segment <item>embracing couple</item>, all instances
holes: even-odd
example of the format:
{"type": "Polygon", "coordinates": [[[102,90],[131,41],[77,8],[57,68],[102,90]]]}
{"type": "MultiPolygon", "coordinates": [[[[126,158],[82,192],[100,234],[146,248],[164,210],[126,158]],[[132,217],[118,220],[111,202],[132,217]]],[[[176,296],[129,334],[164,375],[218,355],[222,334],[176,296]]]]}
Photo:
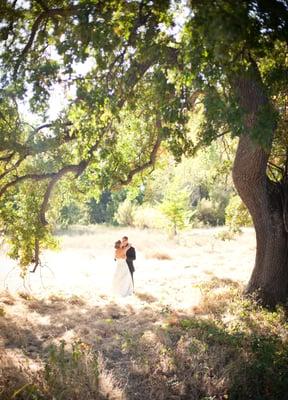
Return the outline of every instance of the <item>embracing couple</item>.
{"type": "Polygon", "coordinates": [[[136,258],[136,254],[135,249],[128,241],[128,236],[123,236],[122,240],[115,241],[115,254],[116,268],[114,273],[112,286],[113,294],[124,297],[131,295],[133,293],[134,287],[133,274],[135,270],[133,262],[136,258]]]}

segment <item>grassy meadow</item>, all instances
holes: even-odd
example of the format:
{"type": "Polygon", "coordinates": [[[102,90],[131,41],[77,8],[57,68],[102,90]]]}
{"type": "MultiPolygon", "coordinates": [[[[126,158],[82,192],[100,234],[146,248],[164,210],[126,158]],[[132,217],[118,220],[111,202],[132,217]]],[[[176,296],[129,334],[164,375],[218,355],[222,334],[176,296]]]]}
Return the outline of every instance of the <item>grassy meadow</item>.
{"type": "Polygon", "coordinates": [[[91,226],[71,228],[58,233],[61,249],[57,252],[48,251],[43,255],[42,266],[22,279],[14,263],[1,254],[0,320],[0,399],[49,399],[80,400],[85,399],[158,400],[287,399],[288,375],[287,317],[285,309],[280,307],[272,312],[261,308],[251,299],[243,298],[242,292],[252,270],[255,252],[255,237],[253,229],[244,229],[243,233],[231,240],[223,240],[223,228],[189,230],[172,239],[162,232],[119,227],[91,226]],[[137,251],[135,279],[135,295],[120,300],[111,296],[111,282],[115,266],[113,243],[126,234],[137,251]]]}

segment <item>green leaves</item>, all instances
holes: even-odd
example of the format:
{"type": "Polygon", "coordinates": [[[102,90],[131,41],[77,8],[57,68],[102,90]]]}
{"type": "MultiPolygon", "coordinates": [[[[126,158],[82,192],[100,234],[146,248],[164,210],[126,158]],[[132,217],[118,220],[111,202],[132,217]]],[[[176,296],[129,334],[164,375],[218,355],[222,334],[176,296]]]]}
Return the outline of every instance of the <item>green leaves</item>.
{"type": "MultiPolygon", "coordinates": [[[[2,203],[5,216],[3,223],[18,246],[14,253],[20,259],[20,248],[27,246],[24,265],[32,256],[32,245],[38,237],[42,245],[50,241],[47,228],[39,226],[39,214],[44,195],[49,197],[47,180],[53,174],[65,179],[63,192],[85,193],[97,198],[104,189],[119,188],[132,182],[136,187],[155,163],[158,152],[169,150],[179,162],[183,154],[192,155],[199,147],[209,145],[215,138],[228,132],[235,136],[243,135],[250,110],[240,105],[239,96],[233,84],[252,70],[256,71],[251,80],[257,81],[273,102],[257,111],[249,134],[259,143],[267,147],[277,121],[279,136],[286,130],[284,99],[287,94],[284,88],[287,66],[285,36],[287,9],[276,0],[269,3],[259,0],[236,3],[231,0],[217,0],[208,5],[202,1],[194,1],[189,4],[190,11],[183,14],[180,10],[184,3],[158,0],[148,1],[82,1],[78,2],[58,1],[56,6],[51,0],[44,9],[38,2],[28,2],[25,8],[20,3],[0,5],[0,13],[5,15],[0,31],[2,42],[0,53],[0,93],[2,101],[0,105],[0,187],[14,194],[23,191],[27,208],[32,207],[31,216],[20,205],[21,213],[35,228],[30,237],[19,243],[14,234],[16,215],[9,199],[2,203]],[[56,102],[55,92],[59,93],[61,107],[54,104],[55,120],[51,121],[49,107],[52,101],[56,102]],[[37,190],[33,193],[30,179],[23,178],[27,173],[37,177],[37,190]],[[23,99],[27,105],[24,116],[18,111],[19,104],[23,99]],[[73,188],[66,188],[72,176],[78,178],[73,188]],[[188,130],[193,124],[193,134],[188,130]],[[66,181],[65,175],[72,172],[66,181]]],[[[50,182],[58,205],[61,191],[50,182]]],[[[57,218],[50,208],[50,223],[54,224],[57,218]]]]}
{"type": "Polygon", "coordinates": [[[57,241],[52,236],[51,227],[45,227],[40,223],[38,211],[42,200],[44,185],[40,184],[35,185],[30,182],[30,184],[25,185],[2,198],[0,206],[0,216],[1,224],[5,231],[5,237],[10,247],[9,256],[14,259],[18,260],[23,276],[27,271],[27,266],[38,261],[37,247],[36,244],[38,241],[40,251],[44,248],[56,249],[57,245],[57,241]]]}

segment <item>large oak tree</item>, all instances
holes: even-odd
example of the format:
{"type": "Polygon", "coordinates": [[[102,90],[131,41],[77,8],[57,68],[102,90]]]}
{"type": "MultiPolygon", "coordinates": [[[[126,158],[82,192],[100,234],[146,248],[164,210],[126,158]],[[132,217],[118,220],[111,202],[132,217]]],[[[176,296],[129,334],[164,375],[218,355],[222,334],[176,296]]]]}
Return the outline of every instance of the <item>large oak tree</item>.
{"type": "Polygon", "coordinates": [[[51,193],[62,192],[57,183],[64,177],[77,177],[76,189],[80,192],[126,184],[154,163],[161,143],[165,142],[179,159],[181,153],[192,153],[198,146],[208,144],[217,137],[229,133],[240,138],[233,170],[233,177],[236,188],[251,213],[256,230],[257,246],[255,266],[247,290],[257,293],[264,303],[272,305],[287,298],[288,285],[287,250],[287,149],[285,138],[287,127],[287,31],[288,9],[286,1],[264,0],[236,2],[232,0],[192,0],[186,4],[182,1],[154,0],[32,1],[20,2],[16,0],[3,2],[0,9],[2,20],[0,27],[1,111],[0,130],[1,224],[6,237],[10,238],[12,255],[24,266],[33,261],[38,262],[40,248],[52,241],[47,213],[51,193]],[[191,143],[186,130],[186,121],[193,116],[195,101],[203,103],[205,119],[197,143],[191,143]],[[56,91],[67,94],[62,111],[55,117],[49,117],[49,100],[56,91]],[[23,116],[23,109],[34,113],[38,117],[23,116]]]}
{"type": "Polygon", "coordinates": [[[266,304],[273,305],[280,301],[286,301],[288,292],[287,191],[287,138],[287,101],[288,65],[287,60],[288,16],[288,2],[278,1],[249,1],[237,2],[220,0],[211,2],[191,1],[193,13],[186,27],[185,38],[186,50],[184,54],[187,64],[190,60],[194,87],[197,81],[199,87],[203,90],[206,110],[206,122],[202,134],[209,140],[226,129],[239,136],[239,143],[233,168],[233,181],[240,196],[248,208],[255,226],[257,245],[255,265],[247,290],[248,293],[258,293],[259,298],[266,304]]]}

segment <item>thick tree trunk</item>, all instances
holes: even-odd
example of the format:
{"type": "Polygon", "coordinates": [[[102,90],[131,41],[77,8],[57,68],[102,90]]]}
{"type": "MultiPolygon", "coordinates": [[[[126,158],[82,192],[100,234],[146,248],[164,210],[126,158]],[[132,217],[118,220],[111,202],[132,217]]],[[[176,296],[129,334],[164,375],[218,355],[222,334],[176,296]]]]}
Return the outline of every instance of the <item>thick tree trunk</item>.
{"type": "Polygon", "coordinates": [[[287,235],[284,224],[280,190],[277,186],[270,182],[266,176],[266,171],[267,155],[264,150],[254,144],[248,136],[244,136],[240,138],[236,156],[233,168],[233,178],[235,186],[240,196],[247,207],[252,217],[256,233],[256,255],[255,264],[247,289],[248,293],[258,292],[257,294],[264,304],[274,306],[276,303],[285,301],[287,296],[288,278],[287,257],[287,235]]]}
{"type": "MultiPolygon", "coordinates": [[[[236,188],[241,198],[246,205],[252,217],[256,233],[256,244],[257,242],[255,265],[247,289],[247,293],[256,293],[258,298],[267,306],[273,306],[280,302],[284,302],[287,298],[288,282],[288,267],[287,263],[288,247],[287,235],[283,218],[283,208],[281,198],[281,186],[269,180],[266,174],[267,165],[270,149],[265,149],[251,139],[251,131],[257,119],[257,114],[263,105],[267,104],[267,99],[261,87],[261,83],[250,75],[234,81],[234,86],[241,106],[245,112],[246,118],[244,122],[246,130],[245,134],[240,137],[233,168],[233,180],[236,188]]],[[[273,135],[271,131],[271,142],[273,135]]]]}

